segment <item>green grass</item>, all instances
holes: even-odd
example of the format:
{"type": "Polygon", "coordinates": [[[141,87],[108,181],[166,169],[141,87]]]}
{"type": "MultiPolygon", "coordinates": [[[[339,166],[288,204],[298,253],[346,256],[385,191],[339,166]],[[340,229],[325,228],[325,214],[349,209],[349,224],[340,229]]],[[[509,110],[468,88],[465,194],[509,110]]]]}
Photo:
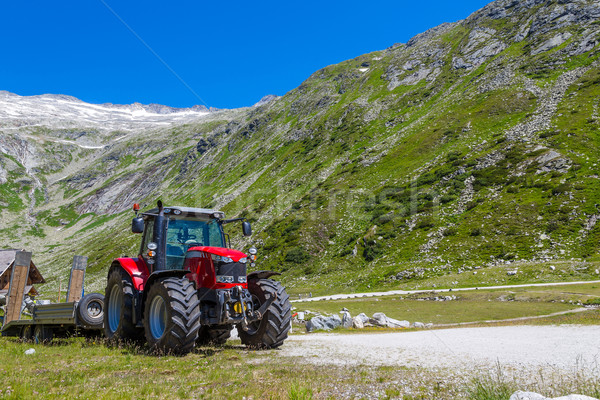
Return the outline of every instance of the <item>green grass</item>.
{"type": "MultiPolygon", "coordinates": [[[[376,312],[382,312],[392,318],[413,322],[417,321],[425,323],[446,324],[517,318],[521,317],[545,315],[574,309],[575,306],[558,302],[530,301],[521,300],[515,301],[498,301],[500,297],[508,298],[509,294],[500,292],[481,298],[474,298],[465,292],[457,293],[458,300],[446,301],[418,300],[402,299],[397,296],[388,296],[370,300],[361,299],[335,300],[326,302],[294,303],[298,310],[307,310],[330,314],[338,313],[345,306],[353,316],[363,312],[369,316],[376,312]]],[[[423,298],[449,295],[445,294],[430,294],[418,296],[423,298]]]]}
{"type": "Polygon", "coordinates": [[[515,371],[514,367],[498,365],[493,372],[475,370],[458,373],[444,369],[432,371],[416,367],[316,365],[302,358],[284,356],[278,351],[249,351],[233,340],[223,347],[201,347],[185,357],[151,355],[146,348],[133,345],[108,346],[103,340],[91,338],[56,339],[49,345],[34,345],[9,338],[0,338],[0,397],[4,399],[34,398],[39,399],[191,399],[303,399],[381,398],[454,400],[459,399],[505,399],[516,390],[531,390],[554,396],[579,393],[597,397],[600,393],[600,381],[582,369],[571,371],[543,370],[536,373],[539,379],[530,381],[531,371],[515,371]],[[23,353],[30,348],[35,348],[35,354],[29,356],[23,353]]]}

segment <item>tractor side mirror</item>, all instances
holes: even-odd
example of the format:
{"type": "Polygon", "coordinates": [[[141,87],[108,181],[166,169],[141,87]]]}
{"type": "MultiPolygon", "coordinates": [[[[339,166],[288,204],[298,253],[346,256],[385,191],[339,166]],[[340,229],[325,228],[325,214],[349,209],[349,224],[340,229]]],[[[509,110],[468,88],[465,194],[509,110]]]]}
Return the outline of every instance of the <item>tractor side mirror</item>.
{"type": "Polygon", "coordinates": [[[135,233],[143,233],[144,229],[144,221],[142,217],[136,217],[132,219],[132,232],[135,233]]]}
{"type": "Polygon", "coordinates": [[[252,230],[251,225],[249,222],[245,221],[242,222],[242,227],[243,235],[246,236],[251,236],[252,234],[252,230]]]}

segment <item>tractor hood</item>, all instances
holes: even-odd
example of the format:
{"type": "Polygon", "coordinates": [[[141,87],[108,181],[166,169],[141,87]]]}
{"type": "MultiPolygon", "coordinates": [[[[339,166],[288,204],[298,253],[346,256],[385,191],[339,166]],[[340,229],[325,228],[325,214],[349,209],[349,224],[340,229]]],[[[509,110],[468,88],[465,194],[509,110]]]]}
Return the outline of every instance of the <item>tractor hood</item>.
{"type": "Polygon", "coordinates": [[[197,247],[192,247],[187,251],[201,251],[207,253],[230,258],[235,262],[239,262],[241,258],[246,258],[247,256],[246,254],[237,250],[219,247],[205,246],[195,246],[197,247]]]}

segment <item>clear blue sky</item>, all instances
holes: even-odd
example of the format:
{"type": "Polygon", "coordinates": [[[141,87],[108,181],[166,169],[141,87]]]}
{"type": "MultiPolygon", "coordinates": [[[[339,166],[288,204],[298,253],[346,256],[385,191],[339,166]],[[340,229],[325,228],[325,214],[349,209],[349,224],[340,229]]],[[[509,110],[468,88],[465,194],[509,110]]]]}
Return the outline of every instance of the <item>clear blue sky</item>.
{"type": "Polygon", "coordinates": [[[387,48],[439,24],[463,19],[490,1],[484,0],[379,1],[375,0],[347,1],[307,0],[295,3],[283,1],[158,1],[76,0],[44,1],[19,0],[0,3],[0,89],[23,95],[50,93],[71,95],[91,103],[158,103],[178,107],[200,104],[221,108],[233,108],[251,105],[267,94],[282,95],[296,87],[317,69],[370,52],[387,48]]]}

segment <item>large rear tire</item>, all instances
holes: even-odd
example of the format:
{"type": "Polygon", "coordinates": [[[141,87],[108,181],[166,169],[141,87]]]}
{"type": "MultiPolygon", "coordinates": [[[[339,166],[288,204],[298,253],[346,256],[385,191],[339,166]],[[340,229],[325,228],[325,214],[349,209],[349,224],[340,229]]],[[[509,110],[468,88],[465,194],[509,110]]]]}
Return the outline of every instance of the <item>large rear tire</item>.
{"type": "Polygon", "coordinates": [[[252,296],[253,300],[253,306],[255,310],[265,303],[268,297],[276,296],[276,298],[268,308],[261,320],[250,324],[246,332],[238,325],[238,334],[243,344],[249,347],[256,348],[273,348],[281,346],[288,335],[290,329],[291,317],[291,305],[289,301],[289,297],[284,288],[279,282],[268,279],[255,279],[248,281],[248,289],[252,296]]]}
{"type": "Polygon", "coordinates": [[[149,289],[145,305],[144,318],[145,335],[149,345],[154,350],[166,353],[185,354],[190,352],[194,347],[197,339],[200,326],[200,304],[194,284],[185,278],[170,277],[157,280],[149,289]]]}
{"type": "Polygon", "coordinates": [[[131,279],[125,272],[117,268],[110,273],[107,283],[104,300],[104,330],[105,336],[109,339],[121,340],[126,339],[138,339],[141,332],[141,330],[135,327],[132,316],[133,308],[134,288],[131,279]]]}

